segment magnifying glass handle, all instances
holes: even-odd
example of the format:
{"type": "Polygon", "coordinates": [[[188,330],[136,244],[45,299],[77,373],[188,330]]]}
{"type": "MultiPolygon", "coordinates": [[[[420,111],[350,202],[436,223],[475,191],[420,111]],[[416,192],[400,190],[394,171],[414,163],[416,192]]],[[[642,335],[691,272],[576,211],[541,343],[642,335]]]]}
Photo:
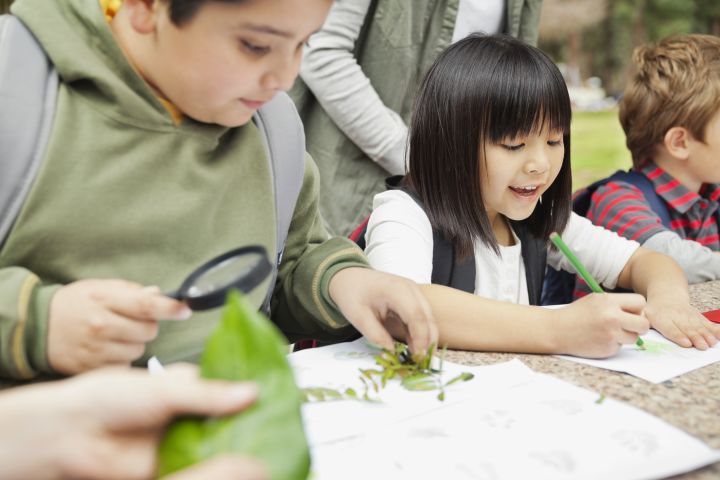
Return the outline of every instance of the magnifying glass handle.
{"type": "Polygon", "coordinates": [[[179,290],[175,290],[173,291],[165,292],[164,295],[171,298],[178,300],[182,300],[182,298],[180,296],[180,292],[179,290]]]}

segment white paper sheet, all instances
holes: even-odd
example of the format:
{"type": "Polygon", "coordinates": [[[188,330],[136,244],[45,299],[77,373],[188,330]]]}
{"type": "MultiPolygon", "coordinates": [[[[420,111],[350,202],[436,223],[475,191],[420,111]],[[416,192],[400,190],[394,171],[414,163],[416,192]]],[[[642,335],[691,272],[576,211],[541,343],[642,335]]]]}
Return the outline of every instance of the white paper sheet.
{"type": "Polygon", "coordinates": [[[646,346],[646,350],[642,350],[634,345],[624,345],[616,355],[607,359],[588,359],[570,356],[558,355],[558,357],[580,363],[610,370],[628,373],[653,383],[660,383],[677,376],[713,363],[720,361],[720,346],[701,351],[694,348],[683,348],[666,339],[656,331],[652,330],[642,336],[646,346]]]}
{"type": "MultiPolygon", "coordinates": [[[[642,479],[659,478],[688,471],[720,460],[720,453],[663,421],[628,405],[608,399],[596,404],[598,394],[546,375],[535,373],[519,361],[488,366],[472,367],[446,363],[444,369],[449,377],[460,371],[473,372],[475,379],[448,387],[445,402],[437,401],[434,392],[411,392],[391,383],[379,395],[383,403],[352,401],[322,402],[303,406],[303,413],[313,458],[313,480],[386,478],[401,479],[436,478],[497,480],[522,478],[545,479],[642,479]]],[[[358,369],[372,367],[371,349],[362,341],[290,354],[300,386],[355,387],[358,369]]]]}

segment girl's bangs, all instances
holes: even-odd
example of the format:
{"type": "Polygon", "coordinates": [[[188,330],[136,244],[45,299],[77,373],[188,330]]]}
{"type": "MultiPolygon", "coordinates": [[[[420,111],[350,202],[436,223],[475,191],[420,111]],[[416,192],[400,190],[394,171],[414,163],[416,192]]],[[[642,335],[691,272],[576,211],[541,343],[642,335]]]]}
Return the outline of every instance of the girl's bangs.
{"type": "Polygon", "coordinates": [[[487,109],[489,142],[498,143],[504,140],[522,137],[548,129],[552,132],[561,132],[564,136],[570,133],[571,110],[569,97],[566,85],[559,71],[549,58],[538,52],[523,51],[523,57],[527,56],[531,58],[510,58],[505,62],[501,62],[491,80],[496,84],[488,86],[488,91],[496,93],[488,98],[489,104],[487,109]]]}

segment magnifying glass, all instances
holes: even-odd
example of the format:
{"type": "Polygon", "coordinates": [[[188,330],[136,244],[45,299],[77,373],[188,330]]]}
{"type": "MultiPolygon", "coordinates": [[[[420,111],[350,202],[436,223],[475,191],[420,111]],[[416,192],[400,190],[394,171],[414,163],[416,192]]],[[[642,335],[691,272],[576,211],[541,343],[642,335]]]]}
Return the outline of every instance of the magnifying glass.
{"type": "Polygon", "coordinates": [[[235,249],[212,259],[193,271],[185,280],[177,291],[166,293],[168,296],[184,302],[193,310],[205,310],[215,308],[224,304],[227,292],[232,289],[236,289],[244,293],[248,293],[256,287],[269,275],[272,270],[265,248],[258,245],[253,245],[235,249]]]}

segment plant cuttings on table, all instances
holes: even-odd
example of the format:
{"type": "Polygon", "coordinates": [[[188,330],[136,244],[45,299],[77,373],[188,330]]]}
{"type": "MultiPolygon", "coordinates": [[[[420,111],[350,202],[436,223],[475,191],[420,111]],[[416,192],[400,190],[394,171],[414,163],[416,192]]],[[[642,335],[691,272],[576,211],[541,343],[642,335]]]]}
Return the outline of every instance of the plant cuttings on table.
{"type": "Polygon", "coordinates": [[[302,389],[306,402],[341,400],[355,400],[378,401],[370,395],[371,391],[377,394],[384,388],[389,380],[399,379],[402,386],[408,390],[415,391],[426,391],[439,390],[437,397],[442,402],[445,398],[445,388],[453,384],[470,380],[475,376],[469,372],[465,372],[447,381],[442,381],[442,369],[446,349],[443,349],[439,357],[439,368],[432,368],[432,360],[436,350],[435,345],[431,345],[424,355],[411,354],[407,345],[396,341],[394,350],[383,349],[379,354],[374,356],[375,363],[379,368],[360,369],[360,378],[364,387],[363,395],[359,395],[354,389],[350,388],[340,391],[323,387],[311,387],[302,389]]]}

